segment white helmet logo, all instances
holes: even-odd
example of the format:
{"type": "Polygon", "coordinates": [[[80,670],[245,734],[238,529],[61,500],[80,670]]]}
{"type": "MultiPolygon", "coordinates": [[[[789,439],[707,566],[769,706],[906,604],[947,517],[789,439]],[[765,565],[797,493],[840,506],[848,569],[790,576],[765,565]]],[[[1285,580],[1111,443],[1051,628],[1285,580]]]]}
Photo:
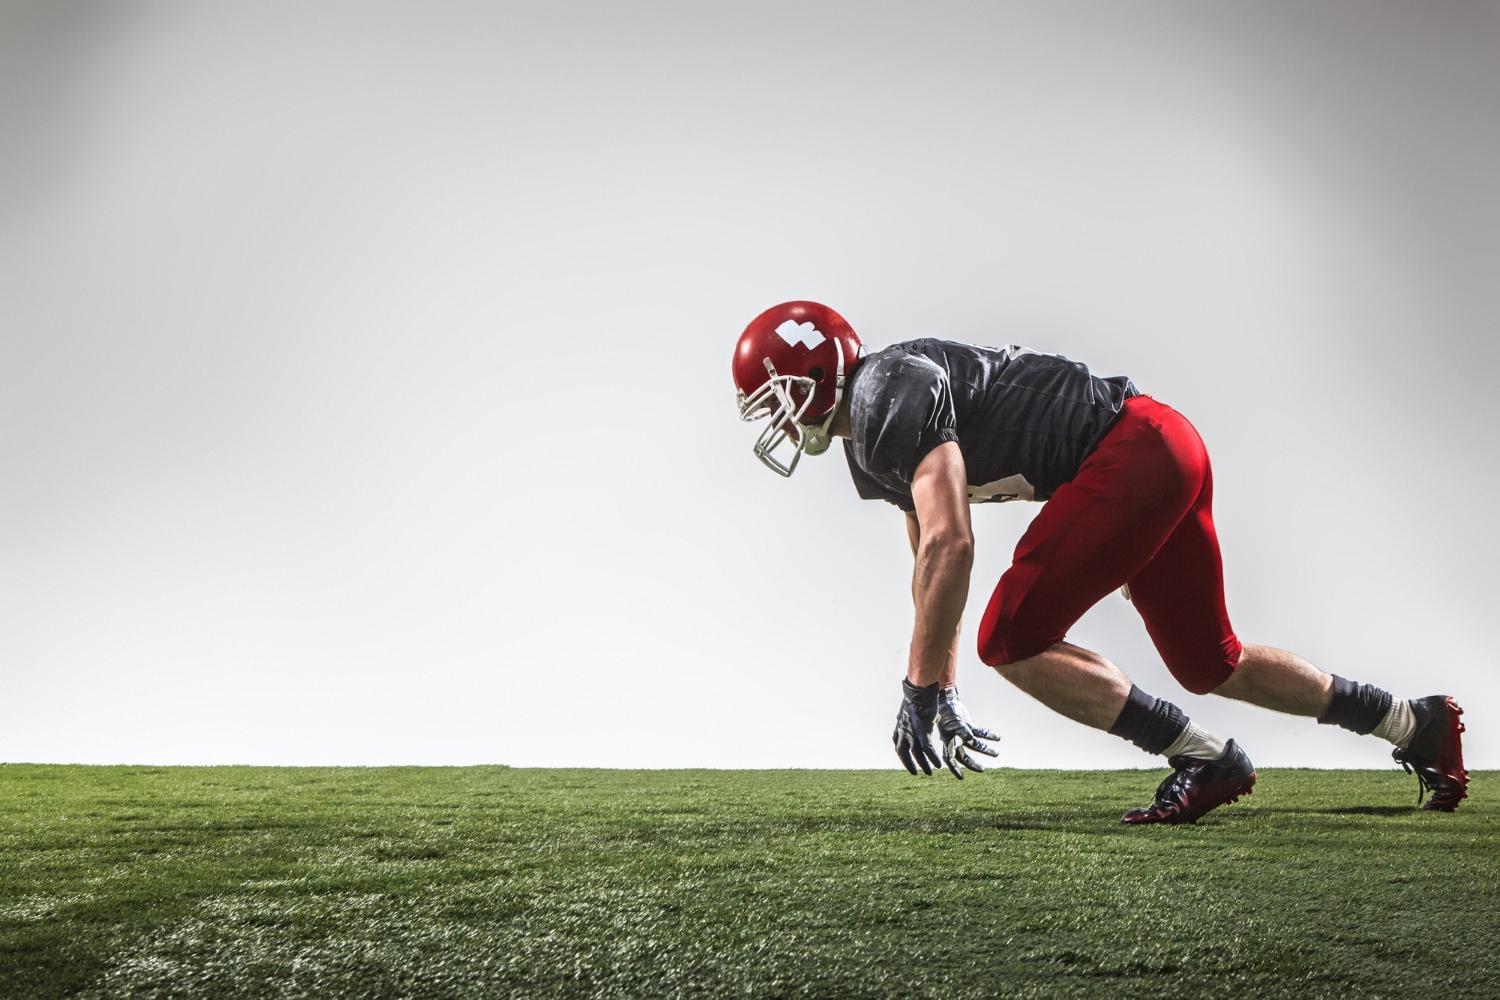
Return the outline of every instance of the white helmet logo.
{"type": "Polygon", "coordinates": [[[802,344],[809,350],[817,347],[827,339],[811,322],[799,323],[791,319],[787,319],[775,329],[775,333],[791,346],[802,344]]]}

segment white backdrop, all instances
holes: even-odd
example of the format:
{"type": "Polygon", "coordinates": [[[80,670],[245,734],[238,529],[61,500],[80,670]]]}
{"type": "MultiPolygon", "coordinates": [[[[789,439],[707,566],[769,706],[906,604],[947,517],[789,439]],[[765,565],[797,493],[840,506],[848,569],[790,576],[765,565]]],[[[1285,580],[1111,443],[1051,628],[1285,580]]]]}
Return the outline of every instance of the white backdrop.
{"type": "MultiPolygon", "coordinates": [[[[857,501],[838,453],[806,462],[789,483],[760,468],[732,408],[729,353],[740,328],[766,304],[809,296],[839,308],[874,347],[920,335],[1029,345],[1123,374],[1192,417],[1212,449],[1230,609],[1242,638],[1294,648],[1329,669],[1413,695],[1451,691],[1469,708],[1471,766],[1500,766],[1495,659],[1496,319],[1500,298],[1500,15],[1495,4],[1194,3],[1006,4],[224,4],[0,5],[0,760],[886,767],[910,618],[907,541],[894,508],[857,501]]],[[[1034,507],[1014,504],[977,511],[978,553],[961,684],[979,721],[1005,732],[1004,763],[1077,767],[1151,765],[1134,748],[1046,713],[976,663],[971,628],[1034,507]]],[[[1322,726],[1182,693],[1166,674],[1129,605],[1111,598],[1072,633],[1269,765],[1390,766],[1382,746],[1322,726]]]]}

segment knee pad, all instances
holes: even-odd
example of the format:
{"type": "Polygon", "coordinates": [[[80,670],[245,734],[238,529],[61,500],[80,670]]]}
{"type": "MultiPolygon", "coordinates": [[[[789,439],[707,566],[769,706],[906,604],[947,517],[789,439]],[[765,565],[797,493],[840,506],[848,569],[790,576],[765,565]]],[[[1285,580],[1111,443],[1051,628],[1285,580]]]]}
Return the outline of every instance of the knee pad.
{"type": "Polygon", "coordinates": [[[992,667],[999,667],[1036,656],[1062,640],[1062,636],[1053,637],[1040,634],[1037,630],[1020,626],[1012,617],[1004,616],[992,621],[987,619],[981,622],[977,643],[979,660],[992,667]]]}
{"type": "Polygon", "coordinates": [[[1213,692],[1233,674],[1241,657],[1243,648],[1236,636],[1217,650],[1189,658],[1179,655],[1166,662],[1169,671],[1185,690],[1198,695],[1205,695],[1213,692]]]}
{"type": "Polygon", "coordinates": [[[1211,693],[1227,679],[1227,674],[1223,676],[1212,676],[1202,673],[1184,674],[1172,669],[1173,676],[1177,678],[1184,690],[1196,695],[1206,695],[1211,693]]]}

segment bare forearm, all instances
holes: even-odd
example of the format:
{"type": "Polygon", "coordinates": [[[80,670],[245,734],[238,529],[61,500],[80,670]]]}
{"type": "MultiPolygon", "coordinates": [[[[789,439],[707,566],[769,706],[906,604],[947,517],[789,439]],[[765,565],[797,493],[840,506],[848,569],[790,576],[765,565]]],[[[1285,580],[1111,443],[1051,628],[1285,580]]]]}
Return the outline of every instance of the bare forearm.
{"type": "Polygon", "coordinates": [[[956,675],[956,645],[958,630],[967,596],[969,574],[972,564],[972,544],[924,541],[918,548],[913,580],[913,590],[916,618],[909,658],[908,678],[914,685],[923,686],[942,680],[950,687],[956,675]]]}
{"type": "Polygon", "coordinates": [[[940,675],[940,688],[949,689],[956,686],[957,661],[959,634],[961,630],[961,619],[959,624],[955,626],[947,657],[940,675]]]}
{"type": "MultiPolygon", "coordinates": [[[[954,628],[946,659],[940,675],[940,688],[949,689],[956,685],[958,649],[961,629],[961,620],[954,628]]],[[[919,522],[913,514],[907,514],[905,519],[911,550],[914,558],[918,555],[921,535],[919,522]]],[[[920,592],[917,585],[918,577],[914,572],[912,592],[914,607],[920,607],[920,592]]]]}

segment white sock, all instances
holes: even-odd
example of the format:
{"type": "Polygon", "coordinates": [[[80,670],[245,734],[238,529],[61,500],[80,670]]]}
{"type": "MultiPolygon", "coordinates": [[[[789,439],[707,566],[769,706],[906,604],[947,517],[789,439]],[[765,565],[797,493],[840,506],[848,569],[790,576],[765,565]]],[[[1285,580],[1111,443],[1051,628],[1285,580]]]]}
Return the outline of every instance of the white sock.
{"type": "Polygon", "coordinates": [[[1226,749],[1226,742],[1204,731],[1189,721],[1180,735],[1162,753],[1167,757],[1182,755],[1203,760],[1216,760],[1223,755],[1226,749]]]}
{"type": "Polygon", "coordinates": [[[1399,747],[1406,747],[1414,735],[1416,727],[1416,719],[1409,700],[1393,698],[1392,703],[1382,720],[1371,733],[1399,747]]]}

